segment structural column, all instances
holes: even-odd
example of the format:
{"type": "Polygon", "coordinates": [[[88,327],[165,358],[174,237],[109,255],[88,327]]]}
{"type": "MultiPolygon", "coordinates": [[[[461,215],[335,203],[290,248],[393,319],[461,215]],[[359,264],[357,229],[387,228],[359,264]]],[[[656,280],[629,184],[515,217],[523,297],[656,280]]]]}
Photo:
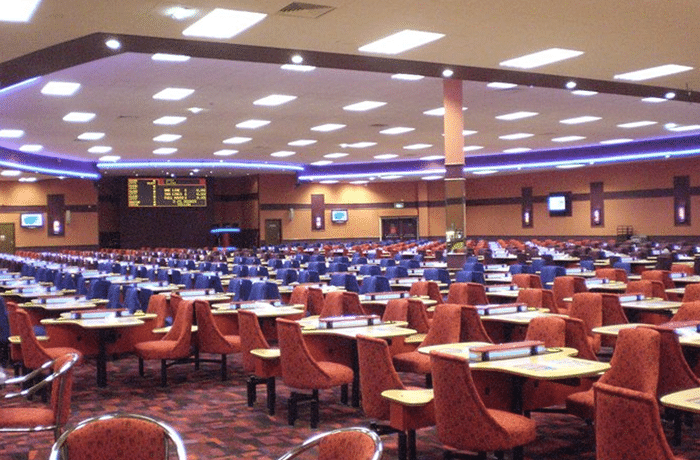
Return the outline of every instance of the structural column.
{"type": "MultiPolygon", "coordinates": [[[[466,219],[465,196],[465,179],[463,171],[464,161],[463,113],[462,109],[463,105],[462,80],[444,79],[443,84],[443,93],[445,113],[444,120],[445,164],[446,171],[445,182],[445,202],[446,238],[453,241],[457,238],[463,238],[465,233],[466,219]]],[[[448,266],[461,266],[460,262],[463,257],[457,257],[461,260],[453,260],[448,256],[448,266]]]]}

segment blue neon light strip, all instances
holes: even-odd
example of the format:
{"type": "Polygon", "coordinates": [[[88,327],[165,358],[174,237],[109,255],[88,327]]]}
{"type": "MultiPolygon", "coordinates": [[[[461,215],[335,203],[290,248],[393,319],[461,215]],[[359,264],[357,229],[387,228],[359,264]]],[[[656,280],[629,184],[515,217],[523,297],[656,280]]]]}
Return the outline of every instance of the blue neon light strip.
{"type": "Polygon", "coordinates": [[[41,167],[39,166],[27,165],[19,164],[15,162],[5,161],[0,160],[0,166],[29,172],[46,174],[50,175],[65,176],[96,180],[100,178],[101,174],[77,171],[58,169],[41,167]]]}
{"type": "Polygon", "coordinates": [[[28,79],[6,87],[0,89],[0,95],[11,92],[15,89],[25,86],[29,85],[37,81],[41,77],[34,77],[29,79],[28,79]]]}
{"type": "Polygon", "coordinates": [[[211,234],[230,233],[240,233],[241,229],[237,227],[228,227],[226,228],[219,228],[211,229],[210,232],[211,234]]]}
{"type": "Polygon", "coordinates": [[[173,161],[164,161],[160,162],[148,161],[132,161],[128,162],[121,162],[109,163],[105,162],[97,163],[98,169],[108,169],[112,170],[140,168],[150,169],[159,168],[215,168],[219,169],[223,168],[228,169],[259,169],[289,171],[303,171],[305,167],[291,164],[244,162],[213,162],[173,161]]]}

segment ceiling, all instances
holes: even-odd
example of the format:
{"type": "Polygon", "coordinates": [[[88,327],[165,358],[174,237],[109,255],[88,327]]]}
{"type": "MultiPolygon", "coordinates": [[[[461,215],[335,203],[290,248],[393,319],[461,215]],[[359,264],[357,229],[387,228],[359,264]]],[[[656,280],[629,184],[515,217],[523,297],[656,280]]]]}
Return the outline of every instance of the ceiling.
{"type": "Polygon", "coordinates": [[[0,129],[23,130],[21,138],[0,138],[0,147],[11,153],[29,145],[42,145],[39,155],[60,159],[66,168],[84,161],[99,162],[100,174],[161,174],[234,175],[264,170],[321,176],[336,171],[412,170],[419,177],[441,168],[440,162],[414,162],[424,157],[443,154],[443,117],[423,114],[442,105],[442,70],[450,67],[463,82],[465,143],[467,164],[481,158],[478,168],[536,159],[544,152],[551,158],[574,158],[583,146],[590,156],[605,153],[604,141],[632,138],[646,152],[645,140],[654,140],[657,151],[673,148],[673,142],[659,144],[658,139],[700,135],[700,127],[681,132],[668,130],[668,123],[692,127],[700,122],[700,71],[697,67],[700,9],[691,1],[663,2],[636,0],[623,3],[598,0],[581,3],[536,0],[518,4],[498,0],[484,4],[462,0],[435,0],[427,7],[425,2],[323,0],[328,9],[304,8],[283,14],[290,1],[218,1],[176,2],[41,0],[30,21],[0,23],[0,129]],[[268,14],[262,21],[228,40],[198,39],[183,36],[183,30],[216,7],[268,14]],[[443,38],[395,56],[361,52],[357,48],[404,29],[443,33],[443,38]],[[500,66],[502,61],[553,47],[584,51],[577,57],[524,72],[500,66]],[[621,82],[614,75],[667,64],[694,67],[689,71],[636,83],[621,82]],[[70,97],[47,96],[40,92],[49,81],[77,82],[82,86],[70,97]],[[194,93],[179,101],[156,100],[152,96],[167,87],[194,89],[194,93]],[[272,94],[293,95],[296,99],[276,107],[254,105],[254,101],[272,94]],[[317,68],[309,73],[280,68],[296,54],[317,68]],[[168,8],[179,5],[197,9],[193,17],[179,22],[165,14],[168,8]],[[343,110],[346,105],[367,100],[387,103],[367,112],[343,110]],[[157,52],[192,56],[187,62],[153,61],[152,55],[157,52]],[[62,118],[71,111],[96,114],[89,122],[66,122],[62,118]],[[534,112],[538,115],[507,122],[494,117],[520,111],[534,112]],[[243,129],[235,125],[252,118],[271,122],[259,129],[243,129]],[[187,118],[172,127],[153,123],[164,115],[187,118]],[[395,72],[425,75],[421,81],[405,81],[390,78],[395,72]],[[333,132],[316,132],[311,127],[333,122],[346,126],[333,132]],[[583,97],[564,87],[569,80],[577,82],[576,90],[594,90],[599,94],[583,97]],[[82,132],[104,132],[104,138],[88,142],[77,138],[82,132]],[[486,84],[493,81],[518,83],[514,89],[493,89],[486,84]],[[600,118],[583,124],[567,124],[560,121],[583,116],[600,118]],[[381,130],[394,127],[413,128],[405,134],[382,134],[381,130]],[[639,121],[655,121],[646,127],[622,128],[617,125],[639,121]],[[671,90],[676,98],[654,103],[641,101],[645,97],[663,98],[671,90]],[[122,48],[113,51],[104,45],[107,38],[118,38],[122,48]],[[154,141],[161,133],[182,136],[171,142],[154,141]],[[512,141],[500,136],[525,132],[532,136],[512,141]],[[157,148],[177,148],[173,154],[153,154],[157,148]],[[233,137],[251,138],[243,144],[226,144],[233,137]],[[300,139],[317,141],[307,146],[289,146],[300,139]],[[106,154],[120,157],[116,163],[98,160],[106,154]],[[89,153],[93,147],[109,147],[109,152],[89,153]],[[347,156],[329,159],[324,155],[345,152],[347,156]],[[326,166],[307,166],[318,161],[333,161],[326,166]],[[295,152],[287,157],[270,156],[276,152],[295,152]],[[222,150],[233,150],[227,157],[213,154],[222,150]],[[580,136],[578,140],[557,142],[567,136],[580,136]],[[382,160],[374,157],[388,154],[397,156],[382,160]],[[515,148],[531,149],[511,154],[515,148]],[[359,149],[358,142],[372,143],[359,149]],[[425,143],[424,148],[405,148],[425,143]]]}

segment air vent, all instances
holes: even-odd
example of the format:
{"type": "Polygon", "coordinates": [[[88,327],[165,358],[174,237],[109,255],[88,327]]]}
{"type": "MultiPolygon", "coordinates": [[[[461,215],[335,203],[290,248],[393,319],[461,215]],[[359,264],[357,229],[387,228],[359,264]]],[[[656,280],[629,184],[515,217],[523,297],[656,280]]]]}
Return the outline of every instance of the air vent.
{"type": "Polygon", "coordinates": [[[335,9],[335,7],[307,3],[293,2],[279,10],[277,14],[287,16],[301,17],[306,18],[315,19],[335,9]]]}

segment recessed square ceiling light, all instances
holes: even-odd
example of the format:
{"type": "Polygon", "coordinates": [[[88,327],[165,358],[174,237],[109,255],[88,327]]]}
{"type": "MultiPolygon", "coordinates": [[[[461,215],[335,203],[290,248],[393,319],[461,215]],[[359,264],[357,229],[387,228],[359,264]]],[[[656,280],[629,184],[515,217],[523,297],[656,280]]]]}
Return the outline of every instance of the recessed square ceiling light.
{"type": "Polygon", "coordinates": [[[669,100],[665,98],[655,97],[649,97],[641,99],[643,102],[652,103],[660,103],[668,101],[669,100]]]}
{"type": "Polygon", "coordinates": [[[95,118],[96,114],[95,113],[77,112],[70,112],[63,117],[63,121],[70,122],[88,122],[95,118]]]}
{"type": "Polygon", "coordinates": [[[426,161],[430,161],[441,160],[445,158],[444,155],[431,155],[429,156],[425,156],[420,158],[420,160],[426,161]]]}
{"type": "Polygon", "coordinates": [[[380,176],[380,179],[385,180],[396,180],[401,179],[405,176],[397,174],[392,174],[394,175],[388,175],[380,176]]]}
{"type": "Polygon", "coordinates": [[[522,111],[521,111],[500,115],[495,117],[496,119],[508,121],[516,120],[526,118],[532,117],[540,114],[536,112],[522,111]]]}
{"type": "MultiPolygon", "coordinates": [[[[444,107],[439,107],[434,109],[428,110],[423,112],[424,115],[435,116],[443,116],[445,115],[445,111],[444,107]]],[[[467,110],[467,107],[463,107],[462,110],[465,111],[467,110]]]]}
{"type": "Polygon", "coordinates": [[[597,121],[601,119],[601,117],[593,116],[579,116],[581,117],[576,117],[568,119],[560,120],[560,123],[565,124],[578,124],[590,122],[597,121]]]}
{"type": "Polygon", "coordinates": [[[316,166],[325,166],[333,163],[333,161],[329,160],[320,160],[311,163],[309,164],[316,166]]]}
{"type": "Polygon", "coordinates": [[[404,146],[403,149],[412,150],[418,150],[427,148],[432,147],[432,144],[420,143],[416,143],[418,144],[413,144],[404,146]]]}
{"type": "Polygon", "coordinates": [[[168,148],[162,147],[164,148],[160,148],[153,150],[153,153],[157,155],[166,155],[175,153],[179,149],[175,148],[168,148]]]}
{"type": "Polygon", "coordinates": [[[431,181],[434,180],[438,180],[443,179],[444,176],[440,175],[431,175],[429,176],[425,176],[421,177],[421,180],[431,181]]]}
{"type": "Polygon", "coordinates": [[[571,94],[579,96],[591,96],[596,95],[599,93],[597,91],[585,90],[574,90],[570,92],[572,93],[571,94]]]}
{"type": "Polygon", "coordinates": [[[517,84],[502,82],[491,82],[487,84],[487,87],[494,89],[509,89],[517,87],[517,84]]]}
{"type": "Polygon", "coordinates": [[[15,177],[21,175],[22,172],[18,170],[3,170],[0,174],[1,176],[10,177],[15,177]]]}
{"type": "Polygon", "coordinates": [[[267,14],[217,8],[208,14],[194,23],[183,31],[183,35],[188,36],[221,39],[229,39],[254,25],[266,17],[267,14]]]}
{"type": "Polygon", "coordinates": [[[224,149],[220,150],[213,152],[213,155],[218,156],[229,156],[238,153],[238,151],[237,150],[227,149],[224,149]]]}
{"type": "Polygon", "coordinates": [[[300,139],[298,140],[292,141],[288,143],[288,145],[293,146],[306,146],[311,145],[317,143],[317,141],[316,140],[306,139],[300,139]]]}
{"type": "Polygon", "coordinates": [[[682,132],[696,130],[700,129],[700,125],[696,124],[692,125],[675,125],[667,127],[668,131],[678,132],[682,132]]]}
{"type": "Polygon", "coordinates": [[[338,180],[328,179],[327,180],[323,180],[319,181],[319,184],[336,184],[340,182],[338,180]]]}
{"type": "Polygon", "coordinates": [[[41,0],[8,0],[0,2],[0,21],[15,22],[28,22],[31,18],[40,1],[41,0]]]}
{"type": "Polygon", "coordinates": [[[99,154],[109,153],[112,149],[112,147],[108,146],[93,146],[88,149],[89,154],[90,153],[99,154]]]}
{"type": "Polygon", "coordinates": [[[23,130],[15,129],[0,129],[0,137],[3,138],[19,138],[23,136],[24,135],[24,131],[23,130]]]}
{"type": "Polygon", "coordinates": [[[336,130],[344,128],[346,125],[342,124],[329,123],[316,126],[311,128],[312,131],[327,132],[336,130]]]}
{"type": "Polygon", "coordinates": [[[483,146],[475,145],[470,145],[468,146],[464,146],[463,149],[464,152],[474,151],[479,150],[484,148],[483,146]]]}
{"type": "Polygon", "coordinates": [[[566,142],[571,142],[585,139],[585,136],[572,135],[570,136],[566,136],[554,138],[552,140],[553,142],[557,142],[561,143],[566,142]]]}
{"type": "Polygon", "coordinates": [[[369,183],[369,181],[363,180],[356,180],[358,181],[353,181],[349,182],[350,184],[357,185],[364,185],[369,183]]]}
{"type": "Polygon", "coordinates": [[[222,142],[225,144],[242,144],[248,142],[252,140],[252,138],[246,137],[241,137],[235,136],[237,137],[232,137],[227,139],[222,142]]]}
{"type": "Polygon", "coordinates": [[[342,148],[365,148],[377,145],[377,142],[364,141],[362,142],[357,142],[350,144],[340,144],[338,145],[342,148]]]}
{"type": "Polygon", "coordinates": [[[474,130],[463,130],[462,132],[463,136],[467,136],[472,135],[478,133],[478,131],[474,130]]]}
{"type": "Polygon", "coordinates": [[[254,105],[263,106],[277,106],[291,101],[297,98],[297,96],[273,94],[257,100],[253,102],[254,105]]]}
{"type": "Polygon", "coordinates": [[[38,144],[25,144],[20,147],[19,150],[23,152],[30,153],[36,153],[42,150],[43,150],[43,146],[38,144]]]}
{"type": "Polygon", "coordinates": [[[239,123],[235,125],[237,128],[248,129],[256,129],[267,125],[271,123],[269,120],[250,119],[239,123]]]}
{"type": "Polygon", "coordinates": [[[391,159],[396,158],[399,156],[396,154],[382,154],[378,155],[375,155],[374,158],[380,160],[391,159]]]}
{"type": "Polygon", "coordinates": [[[153,138],[153,141],[160,142],[172,142],[178,140],[182,137],[182,135],[174,134],[162,134],[153,138]]]}
{"type": "Polygon", "coordinates": [[[615,75],[613,78],[630,81],[642,81],[692,70],[694,67],[673,64],[669,64],[651,68],[615,75]]]}
{"type": "Polygon", "coordinates": [[[62,96],[70,96],[75,94],[79,90],[81,85],[78,83],[70,82],[50,81],[41,89],[41,93],[45,95],[62,96]]]}
{"type": "Polygon", "coordinates": [[[22,177],[17,180],[20,182],[36,182],[37,180],[37,178],[35,177],[22,177]]]}
{"type": "Polygon", "coordinates": [[[583,167],[586,165],[582,163],[568,163],[564,164],[556,165],[555,167],[559,169],[573,169],[583,167]]]}
{"type": "Polygon", "coordinates": [[[520,147],[518,148],[512,148],[503,150],[503,153],[512,153],[510,154],[516,153],[520,153],[529,151],[533,150],[530,148],[520,147]]]}
{"type": "Polygon", "coordinates": [[[181,100],[187,97],[193,93],[195,89],[179,88],[167,88],[153,95],[153,99],[164,100],[181,100]]]}
{"type": "Polygon", "coordinates": [[[77,138],[77,139],[82,140],[97,140],[102,139],[105,135],[105,133],[99,132],[87,132],[80,134],[77,138]]]}
{"type": "Polygon", "coordinates": [[[358,50],[362,52],[386,54],[390,54],[394,55],[426,44],[444,37],[444,34],[419,31],[407,29],[360,47],[358,50]]]}
{"type": "Polygon", "coordinates": [[[395,127],[391,128],[388,128],[380,131],[381,134],[394,135],[401,134],[413,131],[415,130],[415,128],[407,127],[395,127]]]}
{"type": "Polygon", "coordinates": [[[613,139],[601,141],[600,144],[617,144],[631,142],[635,139],[627,138],[619,138],[617,139],[613,139]]]}
{"type": "Polygon", "coordinates": [[[549,49],[526,55],[501,62],[499,65],[507,67],[512,67],[524,69],[529,69],[576,57],[581,55],[585,52],[558,48],[549,49]]]}
{"type": "Polygon", "coordinates": [[[300,72],[309,72],[314,70],[317,68],[314,66],[307,65],[293,64],[285,64],[280,67],[284,70],[288,70],[300,72]]]}
{"type": "Polygon", "coordinates": [[[516,133],[512,134],[500,136],[499,137],[500,139],[505,140],[515,140],[527,138],[535,136],[533,135],[535,134],[527,133],[516,133]]]}
{"type": "Polygon", "coordinates": [[[174,19],[180,21],[190,18],[197,14],[198,10],[196,8],[192,8],[180,6],[174,6],[165,10],[165,15],[174,19]]]}
{"type": "Polygon", "coordinates": [[[205,109],[198,107],[191,107],[187,109],[190,112],[194,114],[197,114],[205,110],[205,109]]]}
{"type": "Polygon", "coordinates": [[[271,156],[276,157],[287,157],[292,156],[296,154],[296,152],[292,151],[278,151],[270,154],[271,156]]]}
{"type": "Polygon", "coordinates": [[[480,170],[476,171],[472,171],[472,174],[479,175],[489,175],[494,174],[498,172],[497,170],[480,170]]]}
{"type": "Polygon", "coordinates": [[[420,75],[412,74],[408,74],[398,73],[400,74],[395,74],[390,77],[393,79],[409,81],[416,81],[420,80],[424,78],[424,76],[420,75]]]}
{"type": "Polygon", "coordinates": [[[349,155],[350,154],[346,153],[336,152],[338,153],[332,153],[326,154],[325,153],[324,158],[334,159],[337,159],[345,157],[349,155]]]}
{"type": "Polygon", "coordinates": [[[617,127],[624,128],[635,128],[653,125],[658,123],[654,121],[649,121],[645,120],[645,121],[630,122],[628,123],[618,124],[617,127]]]}
{"type": "Polygon", "coordinates": [[[183,122],[187,119],[186,117],[178,116],[163,116],[153,121],[153,124],[160,125],[176,125],[183,122]]]}
{"type": "Polygon", "coordinates": [[[343,110],[350,111],[366,111],[370,110],[386,105],[386,102],[372,101],[364,101],[352,104],[343,107],[343,110]]]}
{"type": "Polygon", "coordinates": [[[188,61],[191,57],[186,55],[182,55],[165,53],[156,53],[151,56],[151,59],[155,61],[178,62],[184,62],[188,61]]]}
{"type": "Polygon", "coordinates": [[[106,155],[99,158],[98,161],[103,162],[116,162],[120,160],[121,158],[120,156],[112,155],[106,155]]]}

